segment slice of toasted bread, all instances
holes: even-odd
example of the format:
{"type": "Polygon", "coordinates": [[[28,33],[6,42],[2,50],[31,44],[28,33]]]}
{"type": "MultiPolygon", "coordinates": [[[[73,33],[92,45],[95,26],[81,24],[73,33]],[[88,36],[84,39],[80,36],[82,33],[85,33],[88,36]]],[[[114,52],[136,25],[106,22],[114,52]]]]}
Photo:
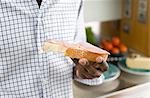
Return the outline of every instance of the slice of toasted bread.
{"type": "Polygon", "coordinates": [[[96,62],[96,58],[100,56],[105,59],[103,60],[106,61],[108,56],[108,54],[101,54],[95,53],[88,51],[86,51],[78,49],[68,48],[65,53],[65,56],[68,56],[72,58],[78,58],[76,59],[84,58],[88,59],[90,61],[96,62]]]}
{"type": "Polygon", "coordinates": [[[100,56],[101,57],[105,60],[103,61],[106,61],[109,54],[108,52],[92,45],[88,43],[84,42],[76,44],[70,44],[60,41],[48,41],[44,43],[43,47],[43,51],[48,52],[53,51],[62,52],[66,55],[64,56],[69,56],[71,58],[78,58],[76,59],[85,58],[89,60],[89,61],[96,62],[96,58],[100,56]]]}

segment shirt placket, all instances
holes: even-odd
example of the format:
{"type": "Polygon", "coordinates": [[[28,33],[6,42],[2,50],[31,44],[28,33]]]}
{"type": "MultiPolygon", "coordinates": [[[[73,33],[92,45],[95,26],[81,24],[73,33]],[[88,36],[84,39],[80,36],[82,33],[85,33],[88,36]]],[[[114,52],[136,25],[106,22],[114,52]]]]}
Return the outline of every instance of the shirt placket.
{"type": "Polygon", "coordinates": [[[39,67],[40,73],[39,75],[42,83],[43,91],[43,96],[44,98],[48,98],[52,97],[47,95],[52,95],[47,93],[51,93],[47,91],[51,91],[49,87],[50,83],[49,82],[48,73],[47,75],[48,68],[47,68],[48,66],[46,62],[47,62],[46,55],[42,54],[41,52],[42,44],[45,40],[46,36],[45,34],[46,34],[44,31],[44,20],[43,22],[44,16],[44,7],[47,5],[44,5],[44,2],[47,0],[43,0],[40,8],[37,14],[37,36],[36,38],[38,51],[39,67]]]}

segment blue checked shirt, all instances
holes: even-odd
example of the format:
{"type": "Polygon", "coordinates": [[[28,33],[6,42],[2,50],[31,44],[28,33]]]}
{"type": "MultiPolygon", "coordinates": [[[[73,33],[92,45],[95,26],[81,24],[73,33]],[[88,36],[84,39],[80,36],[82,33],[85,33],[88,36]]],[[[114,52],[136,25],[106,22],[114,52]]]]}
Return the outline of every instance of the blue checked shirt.
{"type": "MultiPolygon", "coordinates": [[[[83,22],[83,15],[82,4],[81,0],[43,0],[41,4],[40,9],[36,0],[0,0],[0,98],[73,98],[72,87],[72,79],[73,81],[72,71],[74,65],[72,61],[64,56],[63,54],[59,53],[47,53],[43,54],[40,52],[43,42],[49,39],[62,40],[70,42],[85,41],[85,36],[83,22]]],[[[78,81],[91,85],[99,84],[102,82],[102,78],[99,78],[91,80],[87,80],[75,79],[78,81]]]]}

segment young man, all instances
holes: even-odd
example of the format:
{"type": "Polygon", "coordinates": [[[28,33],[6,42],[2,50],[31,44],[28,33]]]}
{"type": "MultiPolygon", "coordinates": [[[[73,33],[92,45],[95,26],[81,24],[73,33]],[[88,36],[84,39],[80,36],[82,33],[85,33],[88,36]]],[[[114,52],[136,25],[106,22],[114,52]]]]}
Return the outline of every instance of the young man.
{"type": "Polygon", "coordinates": [[[53,53],[41,54],[40,51],[43,42],[49,39],[64,40],[70,42],[85,41],[85,36],[83,22],[83,13],[82,6],[83,2],[80,0],[42,0],[44,1],[38,0],[39,1],[33,0],[0,0],[0,98],[73,98],[72,90],[72,86],[73,74],[75,79],[84,83],[91,84],[100,84],[102,81],[101,73],[107,70],[107,66],[104,64],[97,70],[98,63],[103,62],[100,57],[97,62],[89,62],[85,59],[78,60],[74,60],[70,62],[66,57],[59,53],[53,53]]]}

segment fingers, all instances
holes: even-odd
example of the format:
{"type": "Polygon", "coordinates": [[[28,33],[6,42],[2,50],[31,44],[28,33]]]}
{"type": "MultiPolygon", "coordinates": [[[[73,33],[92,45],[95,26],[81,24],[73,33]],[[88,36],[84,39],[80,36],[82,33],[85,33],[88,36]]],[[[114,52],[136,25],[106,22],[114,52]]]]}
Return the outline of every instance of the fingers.
{"type": "Polygon", "coordinates": [[[76,75],[78,78],[85,79],[93,79],[94,77],[88,73],[85,69],[85,67],[84,69],[81,65],[77,65],[76,69],[77,67],[76,71],[76,75]]]}
{"type": "Polygon", "coordinates": [[[86,79],[86,78],[83,74],[78,71],[80,70],[76,70],[76,76],[81,79],[86,79]]]}
{"type": "Polygon", "coordinates": [[[108,65],[106,61],[103,61],[105,60],[101,57],[97,57],[96,60],[96,62],[90,62],[85,58],[80,59],[78,60],[74,60],[76,63],[76,69],[75,67],[76,71],[75,69],[76,75],[78,78],[87,79],[91,79],[95,78],[100,77],[102,73],[108,70],[108,65]]]}
{"type": "Polygon", "coordinates": [[[99,77],[101,74],[97,69],[96,70],[94,66],[91,65],[95,64],[93,62],[89,62],[87,59],[83,58],[79,60],[79,64],[81,64],[81,65],[88,73],[94,77],[99,77]]]}
{"type": "Polygon", "coordinates": [[[83,79],[93,79],[101,76],[101,73],[99,71],[97,75],[95,75],[91,74],[84,69],[85,70],[80,71],[82,70],[78,70],[78,76],[83,79]]]}
{"type": "Polygon", "coordinates": [[[81,72],[83,73],[82,74],[85,78],[83,79],[91,79],[96,78],[90,74],[85,70],[81,72]]]}
{"type": "MultiPolygon", "coordinates": [[[[78,63],[82,65],[90,64],[89,63],[89,62],[86,58],[82,58],[78,60],[78,63]]],[[[96,58],[96,63],[102,63],[104,60],[104,58],[103,58],[100,56],[96,58]]],[[[75,62],[77,62],[77,59],[74,59],[75,62]]]]}
{"type": "Polygon", "coordinates": [[[109,67],[107,62],[103,61],[105,62],[103,62],[99,64],[100,63],[95,63],[94,65],[96,69],[102,71],[103,72],[107,71],[109,67]]]}
{"type": "Polygon", "coordinates": [[[95,68],[93,67],[95,66],[88,65],[90,66],[86,66],[85,68],[88,73],[95,77],[100,77],[101,76],[101,72],[99,71],[95,68]]]}
{"type": "Polygon", "coordinates": [[[76,75],[78,78],[87,79],[91,79],[95,78],[100,77],[102,73],[94,68],[94,67],[91,66],[87,67],[88,66],[85,67],[79,64],[79,65],[76,66],[76,75]]]}
{"type": "Polygon", "coordinates": [[[99,69],[101,65],[99,63],[95,63],[93,66],[97,69],[99,69]]]}
{"type": "MultiPolygon", "coordinates": [[[[108,70],[109,68],[109,66],[107,62],[105,61],[101,64],[103,68],[103,72],[108,70]]],[[[101,67],[100,68],[101,70],[101,67]]]]}
{"type": "Polygon", "coordinates": [[[79,78],[84,79],[85,78],[82,74],[82,72],[81,74],[82,70],[84,70],[80,65],[76,65],[75,70],[75,75],[79,78]]]}
{"type": "Polygon", "coordinates": [[[87,59],[86,58],[83,58],[79,59],[78,63],[82,65],[87,65],[89,63],[87,59]]]}
{"type": "Polygon", "coordinates": [[[94,65],[95,67],[96,68],[102,71],[103,72],[107,71],[109,67],[106,61],[105,62],[103,58],[99,56],[99,57],[96,58],[96,64],[94,65]]]}
{"type": "Polygon", "coordinates": [[[100,56],[96,58],[96,63],[101,63],[105,60],[100,56]]]}

